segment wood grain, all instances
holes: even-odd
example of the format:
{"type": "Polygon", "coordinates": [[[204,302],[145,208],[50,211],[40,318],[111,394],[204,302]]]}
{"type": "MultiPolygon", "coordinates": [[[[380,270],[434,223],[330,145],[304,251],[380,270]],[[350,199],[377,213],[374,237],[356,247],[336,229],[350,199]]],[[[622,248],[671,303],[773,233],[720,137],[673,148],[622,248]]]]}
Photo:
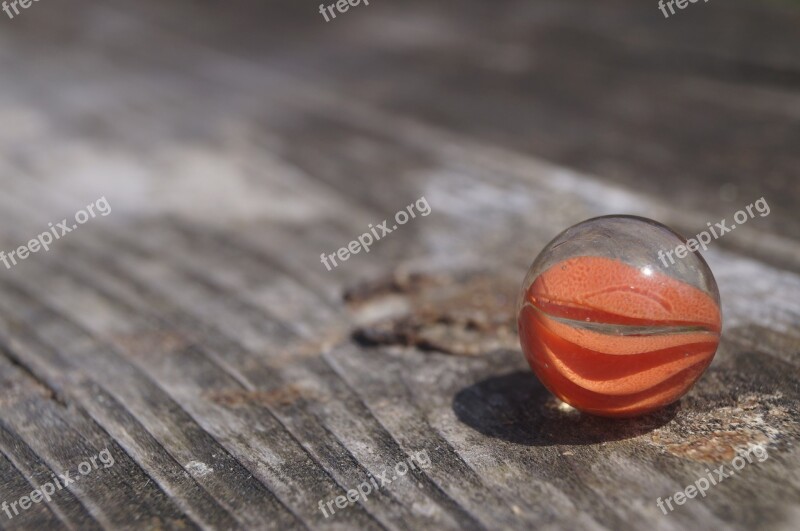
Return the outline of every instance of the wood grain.
{"type": "Polygon", "coordinates": [[[0,31],[0,250],[10,251],[104,195],[112,208],[0,275],[0,501],[11,503],[107,447],[116,461],[10,519],[0,510],[0,527],[12,529],[795,529],[800,523],[800,386],[800,187],[797,180],[800,103],[799,9],[793,2],[708,2],[665,21],[654,4],[629,1],[371,2],[326,24],[311,2],[77,2],[34,5],[0,31]],[[714,242],[705,255],[719,283],[725,324],[720,349],[707,373],[681,402],[639,419],[612,420],[580,415],[552,398],[531,373],[517,345],[514,310],[523,275],[538,251],[563,228],[592,216],[621,213],[652,217],[690,235],[764,196],[772,209],[714,242]],[[763,444],[770,455],[665,516],[656,505],[752,444],[763,444]],[[432,208],[329,272],[319,260],[424,196],[432,208]],[[423,450],[431,461],[328,518],[318,507],[423,450]]]}

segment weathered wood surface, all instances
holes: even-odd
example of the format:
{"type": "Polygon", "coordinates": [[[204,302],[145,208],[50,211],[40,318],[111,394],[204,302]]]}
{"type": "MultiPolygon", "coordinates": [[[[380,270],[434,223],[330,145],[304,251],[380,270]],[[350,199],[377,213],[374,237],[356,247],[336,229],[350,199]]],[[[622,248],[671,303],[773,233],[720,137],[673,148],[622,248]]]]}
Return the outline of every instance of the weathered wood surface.
{"type": "Polygon", "coordinates": [[[796,529],[800,524],[800,386],[800,180],[800,9],[795,2],[701,2],[665,21],[652,1],[371,2],[325,24],[313,2],[116,2],[39,2],[15,20],[0,20],[0,249],[9,251],[104,195],[113,213],[98,217],[0,276],[0,501],[13,502],[107,447],[116,460],[10,520],[0,511],[0,527],[11,529],[175,528],[488,529],[796,529]],[[525,270],[540,248],[563,228],[588,217],[612,213],[645,214],[691,235],[763,196],[772,209],[714,243],[706,255],[720,285],[726,326],[719,353],[706,375],[678,405],[638,420],[614,421],[585,417],[559,406],[532,376],[518,348],[513,323],[514,301],[525,270]],[[654,503],[694,482],[750,444],[765,444],[770,456],[665,516],[654,503]],[[424,195],[433,213],[416,219],[328,273],[319,260],[424,195]],[[334,498],[423,449],[431,463],[326,519],[317,504],[334,498]]]}

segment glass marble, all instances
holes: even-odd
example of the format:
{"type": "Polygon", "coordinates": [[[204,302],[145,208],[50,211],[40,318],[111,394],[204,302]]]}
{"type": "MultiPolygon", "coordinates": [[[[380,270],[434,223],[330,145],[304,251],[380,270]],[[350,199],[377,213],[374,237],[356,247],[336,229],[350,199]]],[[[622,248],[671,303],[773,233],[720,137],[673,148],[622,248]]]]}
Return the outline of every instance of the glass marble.
{"type": "Polygon", "coordinates": [[[645,218],[630,216],[606,216],[588,220],[567,229],[548,244],[531,265],[524,281],[517,313],[521,346],[531,368],[545,386],[561,400],[586,413],[614,417],[627,417],[645,414],[676,401],[691,388],[711,362],[718,347],[722,323],[719,294],[715,280],[707,264],[697,252],[690,252],[672,263],[659,257],[685,243],[685,239],[664,225],[645,218]]]}

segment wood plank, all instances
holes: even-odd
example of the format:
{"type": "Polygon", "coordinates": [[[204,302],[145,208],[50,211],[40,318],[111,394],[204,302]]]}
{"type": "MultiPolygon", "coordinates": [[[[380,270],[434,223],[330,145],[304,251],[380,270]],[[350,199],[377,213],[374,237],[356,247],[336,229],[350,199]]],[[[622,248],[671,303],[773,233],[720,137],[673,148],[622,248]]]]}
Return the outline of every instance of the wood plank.
{"type": "Polygon", "coordinates": [[[50,477],[109,447],[117,462],[9,521],[0,514],[2,528],[407,529],[795,529],[799,516],[800,422],[800,248],[796,183],[800,66],[797,53],[798,8],[783,3],[712,2],[665,22],[654,5],[573,1],[438,4],[420,1],[362,6],[325,25],[313,5],[238,1],[225,8],[180,0],[168,3],[78,0],[66,7],[37,5],[0,34],[0,177],[0,249],[10,250],[104,194],[114,209],[0,275],[0,499],[17,501],[50,477]],[[720,239],[705,254],[719,282],[726,325],[720,350],[705,376],[681,402],[644,418],[614,421],[581,415],[553,399],[531,374],[517,345],[513,311],[519,283],[534,255],[560,230],[584,218],[618,212],[646,215],[691,234],[764,195],[773,210],[720,239]],[[665,516],[656,504],[754,444],[765,444],[770,457],[665,516]],[[432,209],[330,272],[319,261],[424,195],[432,209]],[[318,508],[425,450],[431,462],[330,516],[318,508]]]}

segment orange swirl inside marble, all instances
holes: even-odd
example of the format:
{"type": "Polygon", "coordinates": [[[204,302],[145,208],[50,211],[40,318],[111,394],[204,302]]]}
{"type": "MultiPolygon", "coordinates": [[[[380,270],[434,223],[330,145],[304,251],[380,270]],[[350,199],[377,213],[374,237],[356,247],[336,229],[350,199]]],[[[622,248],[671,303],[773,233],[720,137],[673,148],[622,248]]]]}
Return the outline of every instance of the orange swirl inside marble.
{"type": "Polygon", "coordinates": [[[548,389],[564,401],[583,411],[604,416],[635,416],[660,408],[680,398],[694,383],[710,363],[717,349],[721,327],[721,314],[718,304],[702,290],[660,272],[642,269],[605,257],[583,256],[569,259],[556,264],[537,277],[527,291],[519,317],[520,338],[523,350],[533,370],[548,389]]]}

